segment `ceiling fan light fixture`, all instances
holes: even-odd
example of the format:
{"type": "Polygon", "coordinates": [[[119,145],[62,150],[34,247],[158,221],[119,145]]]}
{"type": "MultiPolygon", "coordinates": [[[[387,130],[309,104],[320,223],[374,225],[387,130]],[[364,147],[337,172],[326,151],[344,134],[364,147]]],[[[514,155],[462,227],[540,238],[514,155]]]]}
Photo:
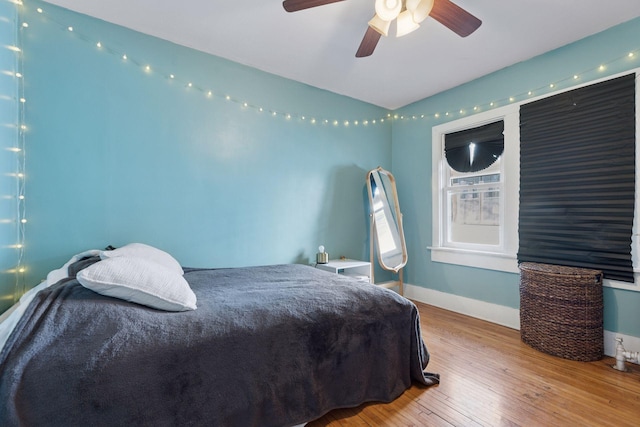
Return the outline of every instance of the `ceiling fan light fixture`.
{"type": "Polygon", "coordinates": [[[370,27],[379,33],[384,36],[388,36],[389,29],[392,21],[387,21],[383,20],[380,16],[376,14],[368,23],[369,27],[370,27]]]}
{"type": "Polygon", "coordinates": [[[420,25],[414,21],[411,11],[405,9],[397,18],[397,30],[396,37],[401,37],[410,33],[418,29],[420,25]]]}
{"type": "Polygon", "coordinates": [[[382,20],[387,21],[391,21],[398,17],[401,11],[403,4],[402,0],[376,0],[375,5],[375,9],[376,13],[382,20]]]}
{"type": "Polygon", "coordinates": [[[406,6],[407,10],[411,11],[414,22],[418,23],[418,24],[425,20],[429,15],[434,5],[434,0],[406,0],[406,6]]]}

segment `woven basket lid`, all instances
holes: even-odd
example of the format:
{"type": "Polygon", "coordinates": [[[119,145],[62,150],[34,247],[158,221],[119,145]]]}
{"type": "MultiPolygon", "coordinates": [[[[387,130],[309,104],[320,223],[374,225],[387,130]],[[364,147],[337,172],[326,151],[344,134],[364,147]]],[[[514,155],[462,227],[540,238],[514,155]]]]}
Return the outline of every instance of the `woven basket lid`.
{"type": "Polygon", "coordinates": [[[602,275],[602,271],[594,269],[548,264],[529,262],[524,262],[519,264],[520,271],[526,271],[566,276],[580,276],[591,277],[599,275],[602,275]]]}

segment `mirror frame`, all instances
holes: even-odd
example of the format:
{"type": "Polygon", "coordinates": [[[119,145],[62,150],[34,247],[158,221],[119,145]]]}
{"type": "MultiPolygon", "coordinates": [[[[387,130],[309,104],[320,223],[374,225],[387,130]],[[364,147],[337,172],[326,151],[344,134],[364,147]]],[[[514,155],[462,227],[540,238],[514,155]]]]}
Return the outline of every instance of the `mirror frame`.
{"type": "Polygon", "coordinates": [[[406,264],[408,259],[406,245],[404,235],[402,214],[400,210],[396,186],[396,182],[393,174],[381,167],[377,167],[367,173],[366,180],[369,199],[370,238],[371,283],[389,288],[399,286],[399,292],[402,296],[403,290],[402,269],[406,264]],[[389,189],[385,188],[386,192],[391,191],[391,195],[387,194],[383,202],[390,203],[394,205],[389,207],[395,215],[396,221],[391,221],[395,226],[399,239],[402,256],[399,265],[390,266],[385,263],[380,251],[380,245],[377,226],[374,213],[374,197],[371,183],[372,175],[386,176],[391,185],[389,189]],[[375,283],[373,262],[374,258],[374,252],[377,248],[377,260],[383,269],[399,274],[399,280],[381,283],[375,283]]]}

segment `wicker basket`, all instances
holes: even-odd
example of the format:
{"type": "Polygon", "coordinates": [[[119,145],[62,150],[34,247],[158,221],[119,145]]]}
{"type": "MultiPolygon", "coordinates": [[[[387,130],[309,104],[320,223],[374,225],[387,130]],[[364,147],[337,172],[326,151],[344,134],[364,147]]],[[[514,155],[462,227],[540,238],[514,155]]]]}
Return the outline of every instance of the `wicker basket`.
{"type": "Polygon", "coordinates": [[[542,352],[567,359],[582,361],[593,361],[601,359],[604,353],[602,272],[598,270],[526,262],[520,264],[520,326],[521,338],[523,342],[542,352]]]}

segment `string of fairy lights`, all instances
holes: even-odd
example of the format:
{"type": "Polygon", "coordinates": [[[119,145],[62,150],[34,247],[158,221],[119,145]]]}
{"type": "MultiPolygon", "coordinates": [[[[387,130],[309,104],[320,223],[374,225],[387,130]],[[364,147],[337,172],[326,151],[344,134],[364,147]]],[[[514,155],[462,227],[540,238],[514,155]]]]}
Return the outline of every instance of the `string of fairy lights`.
{"type": "Polygon", "coordinates": [[[567,77],[562,78],[546,85],[542,86],[520,93],[503,98],[494,100],[481,104],[459,108],[449,111],[406,115],[394,114],[389,117],[395,121],[438,120],[450,121],[468,115],[470,115],[516,103],[534,99],[562,89],[570,88],[583,83],[587,83],[612,74],[619,72],[627,71],[638,66],[640,55],[640,50],[635,50],[605,62],[599,63],[598,65],[567,77]]]}
{"type": "MultiPolygon", "coordinates": [[[[19,28],[19,14],[17,8],[9,19],[14,23],[13,42],[4,46],[13,53],[13,69],[4,71],[11,73],[15,79],[13,89],[16,102],[16,126],[15,141],[12,147],[6,149],[14,154],[16,166],[14,175],[16,179],[15,198],[16,243],[12,246],[16,251],[16,261],[14,269],[7,272],[15,276],[14,300],[18,299],[24,292],[25,281],[24,276],[26,269],[24,264],[25,246],[25,230],[27,221],[26,217],[25,182],[26,152],[25,148],[27,128],[25,118],[25,105],[26,101],[24,93],[23,74],[23,57],[21,48],[19,28]]],[[[14,0],[15,5],[21,5],[20,1],[14,0]]]]}
{"type": "MultiPolygon", "coordinates": [[[[391,121],[427,120],[434,121],[452,120],[461,117],[500,107],[505,105],[528,100],[556,91],[564,87],[576,85],[586,81],[594,80],[607,74],[614,64],[631,67],[638,66],[628,62],[632,61],[638,62],[640,50],[632,51],[624,55],[595,65],[578,73],[564,77],[548,84],[500,99],[492,100],[479,104],[457,108],[450,111],[435,111],[409,115],[395,114],[388,112],[381,117],[360,119],[320,118],[307,114],[295,112],[289,112],[258,105],[218,90],[209,89],[206,85],[182,79],[173,73],[161,70],[112,47],[106,42],[86,34],[69,24],[60,22],[39,6],[36,11],[49,21],[70,34],[117,59],[126,61],[146,72],[165,79],[181,83],[187,89],[197,91],[209,98],[218,98],[244,109],[250,109],[290,121],[300,121],[315,124],[350,127],[375,125],[391,121]]],[[[15,1],[22,5],[22,0],[15,1]]]]}
{"type": "MultiPolygon", "coordinates": [[[[391,112],[378,117],[357,119],[344,119],[321,117],[301,113],[284,111],[277,109],[259,105],[248,100],[244,100],[220,90],[215,90],[204,84],[182,78],[175,73],[160,68],[140,60],[125,51],[117,49],[104,40],[98,39],[79,30],[75,26],[60,22],[53,16],[41,7],[37,7],[36,12],[42,16],[46,21],[54,24],[71,36],[83,41],[102,52],[112,55],[115,59],[129,63],[146,73],[172,82],[182,84],[185,89],[199,93],[209,99],[218,99],[246,110],[252,110],[289,121],[305,122],[314,125],[341,126],[347,127],[381,125],[390,119],[391,112]]],[[[23,22],[22,25],[28,28],[29,23],[23,22]]]]}
{"type": "MultiPolygon", "coordinates": [[[[205,84],[181,78],[174,73],[159,69],[113,47],[105,40],[100,40],[76,29],[72,24],[60,22],[41,7],[36,7],[35,12],[44,18],[42,22],[52,23],[71,36],[86,43],[91,47],[112,56],[117,60],[126,61],[149,75],[180,83],[188,90],[194,91],[208,98],[220,100],[235,108],[248,109],[287,121],[304,122],[309,124],[339,127],[363,127],[395,122],[424,121],[435,123],[452,120],[514,103],[521,102],[554,92],[560,89],[573,86],[637,67],[640,51],[636,50],[568,76],[542,86],[503,98],[445,111],[434,111],[408,115],[389,113],[373,118],[353,119],[317,117],[303,113],[283,111],[254,103],[209,87],[205,84]]],[[[25,6],[23,0],[11,0],[16,6],[15,22],[16,26],[15,43],[5,47],[15,52],[15,74],[17,89],[17,139],[15,147],[9,149],[16,154],[16,171],[17,185],[16,194],[17,242],[14,246],[17,252],[17,263],[14,271],[16,276],[16,295],[21,295],[24,290],[24,276],[26,269],[24,264],[25,242],[25,229],[27,224],[25,191],[26,141],[27,128],[25,114],[25,89],[23,72],[24,68],[21,38],[21,32],[28,30],[30,23],[20,17],[29,16],[18,9],[25,6]]]]}

